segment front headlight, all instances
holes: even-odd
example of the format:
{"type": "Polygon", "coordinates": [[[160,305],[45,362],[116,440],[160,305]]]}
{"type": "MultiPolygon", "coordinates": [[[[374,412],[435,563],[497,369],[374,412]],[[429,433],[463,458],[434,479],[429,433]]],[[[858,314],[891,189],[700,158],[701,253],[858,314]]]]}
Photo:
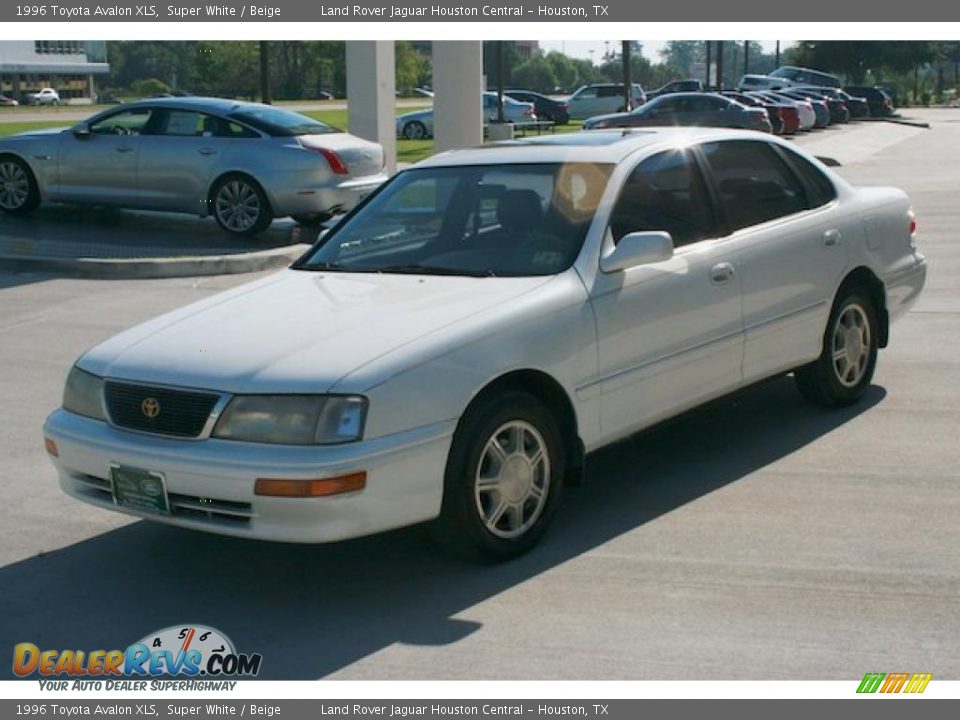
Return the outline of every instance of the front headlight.
{"type": "Polygon", "coordinates": [[[65,384],[62,405],[64,409],[73,413],[100,420],[106,420],[103,409],[103,379],[73,366],[70,371],[65,384]]]}
{"type": "Polygon", "coordinates": [[[235,396],[230,402],[214,428],[213,437],[225,439],[278,444],[307,445],[337,444],[359,440],[362,436],[367,407],[367,399],[359,396],[312,396],[298,395],[254,396],[235,396]]]}

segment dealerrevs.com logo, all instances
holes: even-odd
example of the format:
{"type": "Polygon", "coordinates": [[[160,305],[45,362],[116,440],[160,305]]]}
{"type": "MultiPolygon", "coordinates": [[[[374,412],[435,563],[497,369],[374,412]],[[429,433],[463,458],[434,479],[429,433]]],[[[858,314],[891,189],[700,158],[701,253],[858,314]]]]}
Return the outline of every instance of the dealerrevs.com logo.
{"type": "MultiPolygon", "coordinates": [[[[218,630],[200,625],[181,625],[169,627],[151,634],[121,650],[42,649],[34,643],[24,642],[14,645],[13,670],[16,676],[23,678],[37,675],[41,678],[67,678],[77,680],[110,680],[120,678],[151,678],[175,676],[198,678],[254,677],[259,674],[262,657],[259,653],[250,654],[238,653],[230,639],[218,630]]],[[[123,684],[110,682],[108,689],[130,689],[123,684]]]]}

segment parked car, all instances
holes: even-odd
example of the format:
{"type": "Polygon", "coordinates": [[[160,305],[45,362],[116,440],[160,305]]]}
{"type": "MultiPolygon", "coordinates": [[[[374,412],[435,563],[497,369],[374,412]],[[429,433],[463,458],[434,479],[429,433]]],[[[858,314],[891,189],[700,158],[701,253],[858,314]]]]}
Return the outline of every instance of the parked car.
{"type": "Polygon", "coordinates": [[[774,92],[774,94],[779,96],[807,102],[813,108],[815,115],[815,120],[814,127],[820,129],[828,127],[831,121],[830,109],[824,100],[794,92],[790,88],[774,92]]]}
{"type": "Polygon", "coordinates": [[[536,115],[538,119],[550,121],[557,125],[567,125],[570,120],[569,109],[566,101],[557,100],[536,92],[525,90],[512,90],[504,90],[505,95],[515,100],[532,104],[536,115]]]}
{"type": "Polygon", "coordinates": [[[689,79],[685,80],[678,80],[672,81],[653,91],[647,93],[647,99],[648,101],[656,97],[663,95],[680,92],[703,92],[704,89],[702,81],[695,79],[689,79]]]}
{"type": "Polygon", "coordinates": [[[826,105],[830,115],[830,123],[843,124],[849,122],[851,115],[844,101],[815,89],[799,87],[789,88],[792,93],[806,96],[814,100],[823,101],[826,105]]]}
{"type": "Polygon", "coordinates": [[[783,79],[793,85],[810,85],[840,88],[842,84],[837,76],[813,69],[793,66],[781,66],[770,73],[771,77],[783,79]]]}
{"type": "Polygon", "coordinates": [[[837,88],[817,87],[801,87],[796,89],[817,91],[821,96],[826,96],[843,102],[847,109],[851,119],[857,119],[865,117],[869,117],[869,106],[865,99],[860,97],[854,97],[842,90],[837,88]]]}
{"type": "Polygon", "coordinates": [[[774,91],[753,91],[746,94],[789,105],[793,105],[798,112],[799,130],[804,131],[810,131],[816,126],[817,116],[809,97],[800,99],[781,95],[774,91]]]}
{"type": "Polygon", "coordinates": [[[715,93],[674,93],[655,98],[631,112],[597,116],[587,119],[583,125],[583,129],[593,129],[619,127],[666,126],[671,125],[721,127],[749,129],[770,133],[772,129],[765,108],[749,108],[731,99],[715,93]]]}
{"type": "Polygon", "coordinates": [[[864,98],[868,105],[871,117],[891,117],[894,113],[894,106],[892,101],[888,94],[880,88],[864,86],[847,86],[843,89],[851,95],[864,98]]]}
{"type": "Polygon", "coordinates": [[[789,132],[787,132],[790,125],[784,116],[783,111],[786,105],[752,96],[736,91],[722,91],[720,94],[748,107],[754,107],[763,108],[766,112],[772,128],[772,132],[777,135],[792,134],[796,132],[799,122],[798,120],[789,132]]]}
{"type": "Polygon", "coordinates": [[[581,474],[585,454],[725,393],[793,370],[802,396],[828,408],[854,404],[867,392],[890,323],[914,304],[925,282],[926,264],[916,245],[908,195],[895,188],[856,188],[783,139],[748,132],[689,128],[632,133],[598,132],[543,136],[435,156],[399,173],[289,269],[169,313],[118,335],[81,355],[67,376],[62,405],[44,423],[45,444],[65,493],[98,507],[185,528],[247,538],[311,543],[333,541],[431,520],[436,539],[458,552],[501,560],[526,552],[540,539],[559,506],[564,485],[581,474]]]}
{"type": "Polygon", "coordinates": [[[42,105],[59,105],[61,100],[57,90],[50,88],[44,88],[36,93],[29,93],[28,96],[29,104],[42,105]]]}
{"type": "Polygon", "coordinates": [[[379,145],[348,134],[300,114],[272,106],[210,98],[193,97],[146,100],[108,109],[70,128],[41,130],[0,138],[0,177],[6,181],[6,192],[0,194],[0,210],[16,214],[28,213],[42,201],[100,205],[212,215],[226,232],[247,236],[265,230],[273,218],[289,216],[306,223],[352,208],[385,180],[383,151],[379,145]]]}
{"type": "Polygon", "coordinates": [[[0,94],[0,106],[15,107],[19,105],[18,101],[10,97],[0,94]]]}
{"type": "MultiPolygon", "coordinates": [[[[425,139],[433,136],[434,130],[433,107],[421,110],[413,111],[396,117],[396,131],[398,137],[411,140],[425,139]]],[[[503,106],[505,121],[515,123],[532,122],[538,120],[532,103],[518,101],[505,95],[503,99],[503,106]]],[[[498,118],[497,107],[497,93],[491,92],[484,92],[482,98],[482,110],[485,124],[496,122],[498,118]]]]}
{"type": "MultiPolygon", "coordinates": [[[[597,115],[624,111],[624,85],[613,83],[601,83],[584,86],[578,89],[567,101],[570,117],[574,119],[582,119],[597,115]]],[[[646,102],[647,98],[643,88],[638,84],[633,84],[632,93],[634,109],[646,102]]]]}

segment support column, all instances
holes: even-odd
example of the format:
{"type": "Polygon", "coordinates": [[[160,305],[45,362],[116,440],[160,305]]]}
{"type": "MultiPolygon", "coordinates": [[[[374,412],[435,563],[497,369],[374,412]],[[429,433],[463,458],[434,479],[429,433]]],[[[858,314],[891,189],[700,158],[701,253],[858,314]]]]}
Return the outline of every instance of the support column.
{"type": "Polygon", "coordinates": [[[350,133],[378,143],[383,147],[388,173],[393,174],[396,170],[395,55],[393,41],[347,41],[346,46],[346,73],[348,108],[348,129],[350,133]]]}
{"type": "Polygon", "coordinates": [[[481,41],[433,41],[434,126],[435,148],[437,152],[453,149],[480,145],[483,141],[483,50],[481,41]]]}

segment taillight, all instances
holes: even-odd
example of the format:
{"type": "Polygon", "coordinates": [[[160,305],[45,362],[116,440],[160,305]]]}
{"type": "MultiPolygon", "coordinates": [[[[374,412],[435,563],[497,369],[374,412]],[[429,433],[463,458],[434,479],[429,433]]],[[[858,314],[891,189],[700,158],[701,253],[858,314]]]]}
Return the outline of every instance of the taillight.
{"type": "Polygon", "coordinates": [[[349,171],[342,158],[334,151],[328,148],[316,147],[307,147],[306,149],[321,153],[327,161],[333,173],[339,175],[348,175],[349,171]]]}
{"type": "Polygon", "coordinates": [[[909,233],[911,238],[915,236],[917,228],[917,223],[916,218],[913,212],[909,210],[909,233]]]}
{"type": "Polygon", "coordinates": [[[558,105],[559,109],[566,111],[567,109],[568,111],[568,104],[566,103],[561,103],[558,105]]]}

